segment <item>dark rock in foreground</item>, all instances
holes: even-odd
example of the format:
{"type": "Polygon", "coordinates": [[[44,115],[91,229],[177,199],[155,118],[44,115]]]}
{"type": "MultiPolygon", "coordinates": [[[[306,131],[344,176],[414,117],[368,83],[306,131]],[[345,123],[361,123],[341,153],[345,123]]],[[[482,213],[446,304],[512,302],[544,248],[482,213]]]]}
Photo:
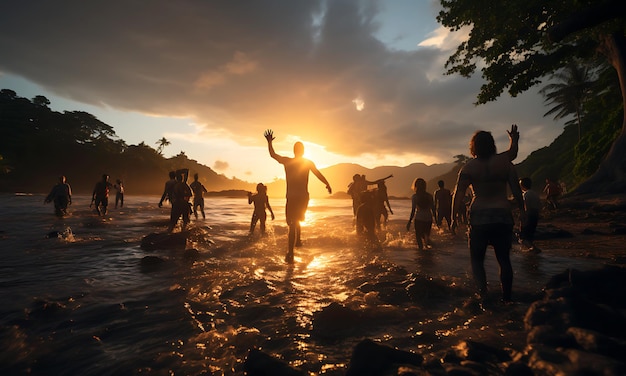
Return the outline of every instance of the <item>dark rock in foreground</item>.
{"type": "Polygon", "coordinates": [[[365,339],[355,346],[350,362],[350,365],[345,376],[373,376],[381,374],[394,364],[407,364],[419,366],[423,361],[423,357],[418,354],[400,350],[387,346],[375,343],[373,340],[365,339]]]}
{"type": "Polygon", "coordinates": [[[251,376],[305,376],[305,373],[290,366],[282,361],[275,358],[257,349],[251,349],[244,363],[243,368],[246,375],[251,376]]]}
{"type": "Polygon", "coordinates": [[[626,283],[626,269],[613,266],[606,266],[602,269],[586,272],[569,270],[552,278],[546,288],[544,299],[533,303],[527,312],[524,322],[528,332],[527,349],[528,364],[536,374],[554,375],[558,374],[595,375],[626,375],[626,364],[623,359],[626,349],[626,317],[623,312],[626,307],[626,292],[623,287],[626,283]]]}
{"type": "Polygon", "coordinates": [[[187,238],[187,233],[177,232],[179,233],[151,233],[147,235],[142,239],[141,244],[141,248],[145,250],[156,250],[160,249],[169,250],[184,250],[186,246],[187,238]]]}
{"type": "MultiPolygon", "coordinates": [[[[626,267],[606,266],[598,270],[590,271],[567,270],[551,278],[544,290],[544,298],[531,304],[524,318],[524,324],[527,331],[526,348],[521,351],[500,348],[470,340],[465,340],[447,350],[430,354],[419,354],[400,350],[366,339],[358,343],[353,350],[346,376],[421,375],[505,375],[509,376],[562,375],[596,375],[609,376],[626,375],[626,364],[623,359],[626,348],[626,267]]],[[[314,329],[328,337],[333,332],[336,338],[347,334],[345,327],[357,327],[369,322],[361,312],[333,303],[314,315],[314,329]]],[[[257,350],[251,350],[244,366],[248,375],[301,375],[305,374],[283,362],[257,350]]]]}

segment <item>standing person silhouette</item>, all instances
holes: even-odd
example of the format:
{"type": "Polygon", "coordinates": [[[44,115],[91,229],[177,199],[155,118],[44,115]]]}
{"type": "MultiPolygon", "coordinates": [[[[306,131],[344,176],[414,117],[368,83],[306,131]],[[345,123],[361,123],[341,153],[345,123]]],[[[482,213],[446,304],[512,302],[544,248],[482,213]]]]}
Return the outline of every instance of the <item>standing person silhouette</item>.
{"type": "Polygon", "coordinates": [[[119,203],[122,208],[124,204],[124,187],[123,183],[120,179],[116,179],[116,184],[113,185],[114,189],[116,189],[115,208],[117,208],[119,203]]]}
{"type": "Polygon", "coordinates": [[[558,209],[559,205],[558,203],[558,199],[561,194],[561,188],[559,184],[548,178],[546,178],[546,184],[543,191],[546,195],[546,200],[547,204],[550,209],[558,209]]]}
{"type": "Polygon", "coordinates": [[[252,235],[255,229],[256,223],[260,221],[260,227],[261,235],[265,235],[266,231],[266,219],[267,217],[266,208],[270,210],[271,215],[271,219],[274,220],[275,216],[272,209],[268,198],[267,191],[267,187],[262,183],[258,183],[256,189],[257,187],[257,193],[248,192],[248,203],[250,204],[254,203],[254,209],[253,214],[251,219],[250,230],[250,234],[252,235]]]}
{"type": "Polygon", "coordinates": [[[44,200],[44,203],[48,203],[53,202],[55,209],[55,215],[61,217],[67,214],[67,209],[69,204],[70,206],[72,202],[71,197],[72,194],[70,185],[66,181],[66,177],[62,175],[59,178],[59,183],[55,185],[47,196],[44,200]]]}
{"type": "Polygon", "coordinates": [[[161,208],[165,200],[169,200],[171,204],[172,198],[173,188],[176,183],[176,171],[170,171],[169,174],[169,180],[167,181],[166,182],[164,186],[164,190],[160,200],[157,207],[161,208]]]}
{"type": "Polygon", "coordinates": [[[274,151],[273,142],[275,138],[271,129],[264,131],[264,136],[267,140],[269,153],[271,157],[284,166],[286,178],[286,219],[288,226],[288,251],[284,261],[292,264],[294,260],[294,246],[301,246],[301,230],[300,223],[304,218],[308,206],[309,198],[308,185],[310,171],[322,182],[330,194],[333,190],[327,180],[317,168],[313,162],[303,157],[304,151],[304,145],[300,142],[294,143],[294,157],[292,158],[279,155],[274,151]]]}
{"type": "Polygon", "coordinates": [[[189,185],[193,193],[193,212],[196,220],[198,217],[198,213],[197,211],[199,207],[201,212],[203,220],[205,218],[204,203],[204,199],[203,194],[208,192],[202,183],[199,182],[199,178],[198,173],[194,173],[194,181],[189,185]]]}
{"type": "Polygon", "coordinates": [[[439,188],[435,192],[434,197],[436,209],[436,221],[437,227],[441,228],[444,218],[449,232],[451,229],[452,195],[451,191],[445,188],[445,184],[443,180],[439,180],[437,184],[439,188]]]}
{"type": "Polygon", "coordinates": [[[171,206],[170,223],[168,229],[168,233],[172,233],[181,215],[183,221],[181,227],[181,232],[185,231],[187,226],[190,221],[189,218],[191,211],[191,204],[188,202],[192,195],[191,189],[187,183],[189,169],[183,168],[175,171],[175,183],[170,194],[169,200],[170,200],[172,207],[171,206]]]}
{"type": "Polygon", "coordinates": [[[377,187],[375,190],[376,199],[375,206],[376,210],[375,215],[375,219],[377,228],[380,229],[381,227],[381,216],[382,218],[382,223],[386,226],[388,222],[389,214],[393,215],[393,211],[391,207],[386,186],[384,180],[377,182],[377,187]]]}
{"type": "Polygon", "coordinates": [[[361,204],[361,197],[363,192],[367,191],[369,185],[379,185],[387,179],[393,177],[393,173],[384,178],[375,181],[371,181],[367,180],[365,175],[355,174],[353,177],[353,181],[348,186],[347,193],[352,197],[353,205],[353,215],[356,219],[357,210],[361,204]]]}
{"type": "Polygon", "coordinates": [[[538,253],[542,251],[534,245],[534,237],[538,223],[541,207],[540,195],[532,189],[532,180],[528,177],[524,177],[519,180],[519,184],[522,191],[525,209],[526,211],[526,220],[521,223],[519,240],[522,245],[528,249],[528,251],[538,253]]]}
{"type": "Polygon", "coordinates": [[[411,223],[414,218],[414,226],[418,248],[420,251],[426,248],[431,248],[430,239],[432,220],[435,215],[434,200],[432,195],[426,191],[427,182],[422,178],[416,178],[413,182],[411,188],[415,192],[412,196],[412,206],[409,220],[406,225],[407,230],[409,232],[411,223]]]}
{"type": "Polygon", "coordinates": [[[90,207],[95,204],[95,210],[99,216],[105,216],[107,213],[108,202],[109,192],[112,186],[112,185],[109,181],[109,175],[103,173],[102,180],[96,183],[92,193],[92,201],[90,207]]]}
{"type": "MultiPolygon", "coordinates": [[[[525,209],[516,171],[507,152],[496,154],[496,148],[494,139],[490,132],[482,131],[477,131],[473,136],[470,142],[470,152],[474,158],[467,162],[459,172],[453,198],[453,213],[457,213],[464,205],[463,200],[467,189],[471,186],[474,193],[469,212],[469,242],[471,265],[474,279],[477,285],[480,298],[485,300],[487,292],[487,282],[484,261],[487,247],[492,244],[500,269],[500,278],[503,302],[511,302],[513,271],[510,259],[510,251],[512,244],[514,219],[512,215],[511,204],[508,199],[507,186],[509,187],[520,210],[521,218],[525,218],[525,209]]],[[[451,230],[455,231],[457,224],[455,218],[451,230]]],[[[515,128],[516,140],[520,136],[515,128]]]]}

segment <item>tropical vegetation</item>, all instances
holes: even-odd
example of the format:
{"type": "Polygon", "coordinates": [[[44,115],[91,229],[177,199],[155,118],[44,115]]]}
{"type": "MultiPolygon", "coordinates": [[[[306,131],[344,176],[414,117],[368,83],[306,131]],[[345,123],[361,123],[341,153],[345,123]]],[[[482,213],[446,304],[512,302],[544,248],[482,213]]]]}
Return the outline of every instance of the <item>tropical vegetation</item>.
{"type": "Polygon", "coordinates": [[[161,194],[169,171],[184,167],[198,173],[202,182],[213,190],[241,189],[250,190],[254,185],[237,179],[230,179],[187,157],[183,152],[171,158],[162,157],[162,149],[170,143],[164,138],[156,142],[160,148],[156,150],[143,142],[136,145],[128,145],[116,135],[114,129],[87,112],[77,111],[56,112],[49,108],[50,102],[46,97],[39,95],[30,100],[18,96],[15,91],[3,88],[0,92],[0,182],[0,191],[45,193],[57,182],[60,175],[66,175],[75,192],[90,193],[102,174],[108,174],[112,180],[122,179],[131,194],[161,194]]]}
{"type": "Polygon", "coordinates": [[[626,100],[626,2],[619,0],[518,0],[502,1],[480,0],[441,0],[442,10],[437,18],[440,23],[452,30],[468,29],[469,38],[458,45],[456,52],[450,56],[446,64],[449,73],[470,77],[479,69],[485,82],[477,96],[477,105],[496,100],[505,91],[515,96],[545,81],[548,76],[565,68],[577,60],[592,63],[601,55],[613,73],[602,72],[597,80],[608,84],[600,99],[596,98],[582,105],[585,112],[580,116],[581,138],[565,155],[559,155],[546,162],[551,164],[549,174],[570,174],[576,185],[578,193],[602,192],[617,193],[626,191],[626,119],[623,111],[626,100]],[[601,128],[584,136],[586,127],[601,128]],[[617,107],[614,99],[620,99],[617,107]],[[589,170],[595,171],[589,176],[589,170]]]}

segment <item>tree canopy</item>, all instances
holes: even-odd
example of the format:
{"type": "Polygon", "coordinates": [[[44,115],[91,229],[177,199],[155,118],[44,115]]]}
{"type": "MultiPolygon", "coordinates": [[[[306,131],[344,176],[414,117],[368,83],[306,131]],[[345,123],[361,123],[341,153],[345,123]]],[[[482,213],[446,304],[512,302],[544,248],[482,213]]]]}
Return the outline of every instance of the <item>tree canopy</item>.
{"type": "Polygon", "coordinates": [[[166,159],[158,151],[142,142],[138,145],[128,145],[116,135],[113,128],[90,113],[79,111],[54,112],[48,107],[50,103],[46,97],[38,95],[31,100],[19,97],[12,89],[1,89],[0,95],[0,191],[22,191],[46,193],[61,175],[66,175],[75,192],[90,192],[102,173],[108,173],[113,179],[121,178],[132,194],[160,194],[169,171],[184,167],[199,173],[204,183],[212,189],[221,190],[234,188],[251,189],[252,184],[218,175],[208,167],[188,158],[182,153],[177,157],[166,159]]]}
{"type": "MultiPolygon", "coordinates": [[[[619,0],[555,0],[551,1],[537,0],[515,0],[503,1],[481,0],[441,0],[442,9],[437,18],[440,23],[452,30],[469,29],[469,38],[460,44],[446,63],[447,73],[471,77],[479,68],[485,82],[477,96],[477,104],[483,104],[495,100],[506,91],[513,97],[540,83],[546,76],[559,70],[575,59],[588,60],[601,53],[616,71],[622,94],[622,113],[626,90],[626,46],[625,27],[626,2],[619,0]]],[[[626,147],[626,121],[622,116],[622,130],[604,160],[588,183],[579,187],[581,192],[600,186],[607,191],[619,191],[626,187],[624,155],[626,147]]]]}

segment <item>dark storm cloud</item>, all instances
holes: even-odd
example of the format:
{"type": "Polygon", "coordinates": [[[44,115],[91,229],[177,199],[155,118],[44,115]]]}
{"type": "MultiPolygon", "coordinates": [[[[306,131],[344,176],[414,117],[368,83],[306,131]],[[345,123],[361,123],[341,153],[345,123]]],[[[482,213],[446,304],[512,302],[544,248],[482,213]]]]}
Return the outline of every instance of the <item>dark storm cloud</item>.
{"type": "MultiPolygon", "coordinates": [[[[192,116],[208,128],[222,130],[241,140],[253,134],[257,140],[260,129],[273,128],[280,134],[292,134],[326,146],[331,151],[356,155],[363,152],[430,154],[443,157],[454,153],[448,150],[466,144],[468,137],[478,127],[505,129],[513,120],[523,124],[530,112],[529,123],[541,117],[542,109],[528,111],[523,100],[517,102],[518,111],[491,106],[491,112],[479,111],[485,116],[468,116],[480,84],[477,80],[434,75],[450,52],[431,48],[408,51],[391,50],[374,36],[379,25],[374,21],[378,9],[375,1],[168,1],[162,0],[140,1],[39,1],[8,2],[0,4],[0,70],[24,77],[59,95],[89,104],[102,104],[121,109],[173,116],[192,116]]],[[[536,99],[531,98],[528,105],[536,105],[536,99]]]]}

